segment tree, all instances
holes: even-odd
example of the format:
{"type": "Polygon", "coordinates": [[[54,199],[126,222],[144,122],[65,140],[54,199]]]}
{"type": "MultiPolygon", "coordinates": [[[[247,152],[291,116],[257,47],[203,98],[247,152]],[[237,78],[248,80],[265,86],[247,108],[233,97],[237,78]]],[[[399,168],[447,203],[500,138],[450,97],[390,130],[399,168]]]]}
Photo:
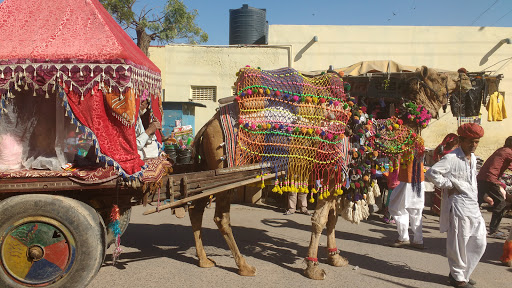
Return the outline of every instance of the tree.
{"type": "Polygon", "coordinates": [[[168,0],[163,10],[156,14],[150,14],[154,8],[147,9],[146,5],[137,16],[133,8],[137,0],[100,0],[104,7],[125,30],[134,29],[136,33],[137,46],[147,55],[150,43],[155,40],[161,44],[166,44],[174,41],[178,39],[184,39],[188,43],[192,44],[205,43],[208,39],[208,35],[200,28],[195,23],[195,19],[198,14],[197,10],[187,11],[187,8],[181,0],[168,0]]]}

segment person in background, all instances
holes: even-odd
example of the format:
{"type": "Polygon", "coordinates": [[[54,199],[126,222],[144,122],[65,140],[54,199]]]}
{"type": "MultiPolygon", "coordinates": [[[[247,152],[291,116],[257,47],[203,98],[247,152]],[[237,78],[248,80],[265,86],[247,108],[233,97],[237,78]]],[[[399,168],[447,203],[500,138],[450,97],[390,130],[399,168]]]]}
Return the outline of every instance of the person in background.
{"type": "Polygon", "coordinates": [[[493,204],[492,217],[489,226],[489,236],[494,238],[505,239],[505,233],[498,231],[499,225],[505,212],[506,204],[505,197],[501,191],[501,183],[499,179],[507,169],[512,169],[512,136],[509,136],[506,140],[504,146],[496,150],[485,162],[481,168],[477,177],[478,183],[478,195],[479,204],[484,203],[486,193],[492,200],[487,199],[487,202],[493,204]]]}
{"type": "Polygon", "coordinates": [[[146,92],[142,97],[139,111],[139,115],[136,126],[136,140],[138,152],[142,160],[158,157],[159,153],[158,147],[157,140],[155,133],[157,130],[161,129],[161,124],[156,120],[150,123],[146,129],[144,127],[140,116],[146,113],[148,107],[150,103],[146,92]]]}
{"type": "Polygon", "coordinates": [[[307,208],[307,193],[302,193],[288,192],[288,210],[283,214],[286,215],[290,215],[295,213],[297,205],[297,201],[298,199],[299,208],[299,212],[306,215],[311,215],[307,208]]]}
{"type": "MultiPolygon", "coordinates": [[[[424,206],[425,198],[424,172],[423,167],[423,151],[414,150],[409,156],[404,155],[400,160],[401,164],[399,170],[398,176],[399,184],[394,188],[389,201],[389,212],[395,221],[397,226],[398,238],[395,242],[391,243],[390,246],[399,248],[400,247],[408,246],[419,249],[424,249],[422,229],[422,214],[424,206]],[[414,236],[411,244],[409,237],[409,225],[414,236]]],[[[421,144],[424,141],[420,140],[421,144]]]]}
{"type": "Polygon", "coordinates": [[[501,257],[500,258],[501,263],[506,266],[511,267],[512,267],[512,224],[511,224],[508,238],[506,240],[503,247],[503,253],[501,257]]]}
{"type": "Polygon", "coordinates": [[[390,198],[394,189],[398,186],[400,182],[398,178],[399,169],[394,169],[393,171],[384,173],[384,175],[386,178],[387,192],[383,197],[383,221],[388,224],[395,224],[395,220],[391,216],[389,212],[389,208],[390,198]]]}
{"type": "Polygon", "coordinates": [[[433,157],[434,163],[438,161],[445,155],[451,152],[458,147],[458,138],[457,134],[453,133],[448,133],[445,137],[441,143],[435,148],[433,157]]]}
{"type": "MultiPolygon", "coordinates": [[[[445,136],[443,140],[435,149],[433,155],[433,163],[435,163],[441,159],[445,155],[451,152],[458,147],[458,135],[454,133],[450,133],[445,136]]],[[[439,216],[441,211],[440,211],[442,195],[442,190],[436,187],[434,191],[434,197],[432,203],[431,211],[435,214],[439,216]]]]}
{"type": "Polygon", "coordinates": [[[484,132],[483,128],[479,125],[474,123],[468,123],[459,127],[457,131],[459,138],[459,147],[443,157],[426,172],[426,177],[436,186],[443,189],[443,197],[440,220],[440,232],[447,232],[446,252],[450,269],[449,278],[450,284],[454,287],[473,287],[476,283],[470,277],[484,253],[487,243],[485,222],[479,209],[476,173],[476,157],[474,153],[484,132]]]}

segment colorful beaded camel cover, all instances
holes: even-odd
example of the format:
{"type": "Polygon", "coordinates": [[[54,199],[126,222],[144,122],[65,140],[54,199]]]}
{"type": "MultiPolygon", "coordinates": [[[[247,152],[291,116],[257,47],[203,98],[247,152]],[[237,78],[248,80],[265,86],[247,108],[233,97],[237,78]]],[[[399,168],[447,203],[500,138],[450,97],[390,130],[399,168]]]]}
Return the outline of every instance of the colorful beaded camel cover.
{"type": "Polygon", "coordinates": [[[344,134],[350,115],[341,77],[336,73],[327,73],[311,78],[305,76],[293,69],[264,70],[248,67],[244,67],[238,73],[238,78],[236,82],[237,99],[239,106],[239,126],[236,151],[236,165],[255,163],[269,164],[277,171],[285,171],[286,175],[276,181],[275,191],[307,193],[309,184],[317,183],[323,179],[336,179],[336,191],[341,192],[341,182],[346,171],[349,144],[344,134]]]}

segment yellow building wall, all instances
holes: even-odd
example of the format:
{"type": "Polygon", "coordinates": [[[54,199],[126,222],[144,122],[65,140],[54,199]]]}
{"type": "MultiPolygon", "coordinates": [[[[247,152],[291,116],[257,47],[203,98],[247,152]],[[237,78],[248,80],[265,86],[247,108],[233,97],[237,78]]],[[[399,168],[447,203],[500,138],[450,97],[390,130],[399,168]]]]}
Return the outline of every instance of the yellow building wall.
{"type": "MultiPolygon", "coordinates": [[[[471,72],[486,70],[505,75],[500,84],[500,90],[506,92],[505,103],[510,117],[500,122],[487,122],[487,110],[482,106],[482,126],[486,130],[476,154],[485,159],[504,143],[506,137],[512,136],[512,63],[512,46],[499,41],[512,37],[512,28],[488,27],[455,27],[407,26],[375,26],[269,25],[269,44],[290,44],[293,48],[293,67],[299,70],[317,70],[326,69],[331,65],[335,68],[342,68],[361,61],[378,60],[393,60],[401,64],[413,66],[422,66],[455,71],[462,67],[471,72]]],[[[448,108],[446,114],[441,113],[439,120],[434,120],[422,133],[426,146],[433,148],[439,144],[447,133],[456,132],[457,122],[448,108]]]]}

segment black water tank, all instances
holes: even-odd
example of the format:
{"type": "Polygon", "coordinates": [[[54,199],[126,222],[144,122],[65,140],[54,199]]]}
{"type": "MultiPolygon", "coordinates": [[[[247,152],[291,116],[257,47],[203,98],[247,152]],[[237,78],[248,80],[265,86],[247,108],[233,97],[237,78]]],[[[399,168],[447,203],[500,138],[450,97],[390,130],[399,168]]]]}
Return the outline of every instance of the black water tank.
{"type": "Polygon", "coordinates": [[[266,9],[261,9],[250,7],[246,4],[243,4],[242,8],[236,9],[230,9],[230,22],[229,43],[230,45],[245,44],[268,44],[268,23],[266,20],[266,9]]]}

